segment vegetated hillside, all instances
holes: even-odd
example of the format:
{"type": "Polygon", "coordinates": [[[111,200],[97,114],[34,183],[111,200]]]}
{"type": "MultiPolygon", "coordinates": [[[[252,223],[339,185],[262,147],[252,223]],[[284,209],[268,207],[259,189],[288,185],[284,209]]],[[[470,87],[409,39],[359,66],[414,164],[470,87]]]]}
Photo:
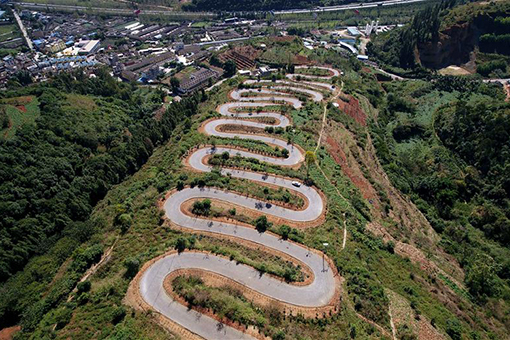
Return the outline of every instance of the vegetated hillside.
{"type": "Polygon", "coordinates": [[[383,65],[404,69],[417,69],[421,66],[435,69],[455,64],[460,65],[468,62],[472,59],[476,59],[479,72],[485,76],[497,70],[498,75],[505,75],[510,54],[510,1],[504,1],[476,3],[455,6],[455,1],[443,1],[441,4],[429,7],[417,13],[411,23],[401,28],[379,35],[367,46],[370,54],[383,65]],[[473,57],[472,52],[476,52],[473,57]]]}
{"type": "Polygon", "coordinates": [[[499,87],[463,78],[439,77],[433,84],[422,81],[383,84],[389,96],[372,130],[378,155],[393,183],[404,192],[410,196],[442,238],[441,243],[445,250],[456,257],[466,273],[465,282],[472,300],[490,310],[500,313],[497,319],[507,325],[509,317],[502,311],[508,311],[510,268],[509,255],[510,235],[510,183],[508,177],[510,169],[510,105],[504,102],[504,95],[499,87]]]}
{"type": "MultiPolygon", "coordinates": [[[[168,138],[177,122],[192,114],[195,107],[193,101],[175,105],[157,121],[154,116],[155,109],[160,107],[164,97],[164,92],[139,90],[127,84],[119,83],[104,70],[95,78],[89,78],[80,72],[60,75],[49,84],[29,87],[4,93],[0,103],[19,102],[20,98],[28,98],[31,102],[17,111],[16,134],[0,140],[0,257],[0,281],[5,281],[0,288],[0,327],[18,320],[27,307],[33,303],[59,267],[101,224],[88,222],[92,209],[111,187],[136,171],[145,163],[155,147],[168,138]],[[38,103],[38,117],[23,121],[23,114],[31,114],[25,108],[38,103]],[[34,255],[35,257],[23,272],[16,275],[34,255]]],[[[78,274],[89,266],[82,263],[75,269],[78,274]]]]}

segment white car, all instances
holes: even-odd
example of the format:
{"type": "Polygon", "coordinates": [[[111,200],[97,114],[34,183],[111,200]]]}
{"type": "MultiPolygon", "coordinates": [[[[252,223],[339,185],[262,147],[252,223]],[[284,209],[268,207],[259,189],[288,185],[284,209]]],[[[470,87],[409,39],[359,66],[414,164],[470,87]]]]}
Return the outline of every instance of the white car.
{"type": "Polygon", "coordinates": [[[293,181],[291,184],[296,187],[300,187],[301,185],[301,183],[296,181],[293,181]]]}

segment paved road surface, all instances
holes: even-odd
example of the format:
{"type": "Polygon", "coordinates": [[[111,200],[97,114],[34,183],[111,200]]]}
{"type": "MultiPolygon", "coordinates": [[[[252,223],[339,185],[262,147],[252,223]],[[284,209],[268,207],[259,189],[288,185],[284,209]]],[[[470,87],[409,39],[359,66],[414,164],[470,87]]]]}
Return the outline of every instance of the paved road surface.
{"type": "Polygon", "coordinates": [[[24,39],[28,46],[31,51],[33,51],[34,50],[32,41],[31,40],[25,28],[23,23],[18,14],[15,9],[14,11],[13,9],[13,14],[17,22],[19,27],[22,32],[24,39]]]}
{"type": "MultiPolygon", "coordinates": [[[[305,247],[283,240],[269,233],[260,233],[253,229],[231,223],[226,223],[191,217],[181,212],[181,205],[190,199],[205,198],[218,199],[263,212],[265,214],[300,222],[313,221],[321,215],[325,207],[321,197],[315,188],[305,186],[295,187],[290,180],[253,172],[227,169],[221,169],[223,174],[262,183],[270,183],[277,186],[298,191],[305,196],[309,203],[306,208],[298,211],[272,205],[259,200],[212,188],[186,188],[171,195],[164,203],[165,216],[176,224],[186,228],[244,239],[285,253],[304,263],[313,272],[314,278],[311,284],[304,286],[291,285],[267,275],[262,275],[252,267],[242,265],[221,257],[190,251],[164,257],[153,264],[142,275],[139,288],[143,299],[157,311],[193,332],[207,339],[249,339],[248,335],[188,308],[173,300],[163,289],[163,281],[167,275],[176,270],[186,268],[200,269],[220,274],[270,297],[290,304],[307,307],[319,307],[329,304],[336,291],[334,272],[319,254],[308,251],[305,247]]],[[[221,118],[208,122],[204,128],[206,134],[230,138],[247,138],[277,145],[290,151],[287,159],[267,157],[226,147],[202,148],[197,150],[189,157],[189,165],[198,170],[204,172],[210,171],[211,167],[202,160],[209,154],[227,152],[233,155],[238,154],[244,157],[253,157],[269,163],[281,165],[296,165],[304,159],[300,150],[284,141],[270,137],[218,132],[218,126],[226,124],[243,124],[262,128],[268,126],[262,123],[231,118],[221,118]]],[[[242,93],[258,93],[257,89],[233,91],[232,95],[237,101],[221,105],[217,111],[222,115],[228,117],[233,115],[239,118],[251,117],[255,115],[278,118],[279,122],[278,126],[285,127],[290,124],[289,119],[277,113],[265,112],[254,114],[248,112],[234,113],[230,110],[237,108],[262,107],[276,104],[265,102],[276,100],[289,104],[298,109],[303,106],[301,101],[277,90],[289,90],[304,93],[313,100],[318,101],[324,99],[322,94],[289,81],[284,86],[276,85],[277,89],[263,89],[260,93],[273,95],[249,98],[241,96],[242,93]]]]}
{"type": "MultiPolygon", "coordinates": [[[[388,0],[369,3],[319,7],[311,9],[295,9],[276,11],[271,12],[276,15],[287,14],[313,13],[338,11],[355,10],[378,7],[395,6],[423,2],[429,0],[388,0]]],[[[74,11],[81,10],[92,10],[101,13],[120,15],[134,15],[134,11],[130,9],[112,8],[94,7],[71,5],[48,4],[25,2],[15,2],[15,3],[24,7],[42,10],[46,9],[74,11]]],[[[215,17],[217,14],[210,12],[193,12],[175,11],[171,9],[153,10],[142,10],[142,14],[159,15],[173,15],[194,17],[198,16],[209,17],[215,17]]],[[[262,11],[261,13],[267,13],[267,11],[262,11]]]]}
{"type": "Polygon", "coordinates": [[[372,8],[380,6],[391,6],[402,5],[421,2],[429,0],[391,0],[389,1],[382,1],[369,3],[357,4],[352,4],[335,6],[331,6],[319,7],[312,9],[296,9],[277,11],[272,12],[275,14],[291,14],[310,13],[329,12],[336,11],[357,10],[365,8],[372,8]]]}
{"type": "MultiPolygon", "coordinates": [[[[71,5],[52,4],[34,3],[28,2],[13,2],[17,5],[28,8],[39,10],[51,9],[52,10],[79,11],[85,11],[89,10],[100,13],[119,15],[130,15],[135,16],[133,9],[113,8],[71,5]]],[[[208,12],[189,12],[169,10],[142,10],[141,14],[158,15],[170,15],[194,18],[198,16],[205,17],[214,17],[216,14],[208,12]]]]}

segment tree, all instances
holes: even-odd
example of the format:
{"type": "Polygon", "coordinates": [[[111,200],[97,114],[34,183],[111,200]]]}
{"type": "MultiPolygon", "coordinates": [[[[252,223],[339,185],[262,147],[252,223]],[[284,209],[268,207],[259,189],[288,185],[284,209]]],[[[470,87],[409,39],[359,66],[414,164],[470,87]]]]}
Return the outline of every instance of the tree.
{"type": "Polygon", "coordinates": [[[305,156],[305,161],[307,168],[307,178],[309,178],[309,174],[310,166],[314,164],[316,160],[316,156],[314,152],[312,151],[306,151],[305,156]]]}
{"type": "Polygon", "coordinates": [[[187,242],[186,238],[182,237],[179,237],[176,241],[175,249],[180,253],[184,251],[185,250],[187,246],[187,242]]]}
{"type": "Polygon", "coordinates": [[[267,217],[264,215],[262,215],[255,220],[255,228],[261,233],[265,232],[267,229],[271,227],[272,223],[268,222],[267,217]]]}
{"type": "Polygon", "coordinates": [[[87,280],[86,281],[80,282],[77,285],[77,289],[78,293],[81,293],[90,291],[91,287],[91,282],[87,280]]]}
{"type": "Polygon", "coordinates": [[[196,215],[205,216],[209,216],[211,207],[211,200],[207,199],[202,200],[204,201],[197,201],[193,203],[192,209],[192,213],[196,215]]]}
{"type": "Polygon", "coordinates": [[[291,228],[287,225],[281,225],[279,229],[279,232],[283,240],[287,240],[291,231],[291,228]]]}
{"type": "Polygon", "coordinates": [[[226,78],[231,77],[235,75],[237,71],[237,67],[234,61],[230,60],[229,60],[224,64],[223,68],[225,72],[224,75],[226,78]]]}
{"type": "Polygon", "coordinates": [[[272,339],[275,340],[285,340],[286,336],[285,335],[285,331],[281,330],[279,330],[273,335],[272,339]]]}
{"type": "Polygon", "coordinates": [[[127,258],[124,262],[124,266],[126,269],[124,276],[129,279],[133,278],[138,272],[140,264],[138,258],[134,257],[129,257],[131,258],[127,258]]]}
{"type": "Polygon", "coordinates": [[[458,320],[456,319],[448,319],[446,322],[446,332],[452,339],[453,340],[461,340],[462,338],[462,326],[458,320]]]}
{"type": "Polygon", "coordinates": [[[175,77],[171,77],[170,82],[171,87],[173,92],[177,92],[177,91],[180,86],[180,81],[179,79],[175,77]]]}
{"type": "Polygon", "coordinates": [[[25,86],[30,84],[34,81],[33,80],[30,74],[27,70],[21,70],[17,72],[16,73],[14,76],[17,80],[21,86],[25,86]]]}
{"type": "Polygon", "coordinates": [[[122,233],[124,233],[128,230],[132,223],[132,218],[130,214],[126,213],[119,215],[117,219],[117,224],[120,225],[122,233]]]}
{"type": "Polygon", "coordinates": [[[9,124],[9,118],[6,113],[4,107],[0,108],[0,129],[7,128],[9,124]]]}
{"type": "Polygon", "coordinates": [[[357,335],[356,327],[353,324],[350,329],[350,335],[351,339],[355,339],[357,335]]]}
{"type": "Polygon", "coordinates": [[[482,299],[496,295],[499,290],[499,284],[497,278],[494,260],[487,255],[483,254],[484,255],[478,255],[476,259],[467,270],[465,281],[470,293],[475,296],[482,299]]]}
{"type": "Polygon", "coordinates": [[[217,67],[223,67],[223,63],[221,62],[217,56],[218,55],[213,55],[210,59],[210,64],[217,67]]]}

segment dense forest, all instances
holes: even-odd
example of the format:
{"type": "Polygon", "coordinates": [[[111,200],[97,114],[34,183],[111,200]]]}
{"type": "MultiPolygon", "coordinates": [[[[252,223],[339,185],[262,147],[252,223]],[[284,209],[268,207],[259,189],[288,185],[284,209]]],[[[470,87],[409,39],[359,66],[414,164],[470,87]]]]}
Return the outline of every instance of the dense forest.
{"type": "MultiPolygon", "coordinates": [[[[493,103],[477,102],[472,104],[460,99],[455,105],[441,108],[437,113],[435,129],[443,144],[451,150],[472,168],[467,168],[464,181],[453,185],[449,184],[449,189],[453,190],[453,199],[457,198],[466,201],[473,201],[478,195],[486,199],[480,199],[470,218],[470,223],[483,231],[489,237],[506,246],[510,245],[510,207],[508,199],[510,195],[510,179],[508,175],[510,171],[510,105],[502,103],[493,103]]],[[[450,202],[441,213],[445,217],[451,217],[451,212],[447,210],[455,202],[450,202]]]]}
{"type": "Polygon", "coordinates": [[[440,17],[443,12],[455,5],[455,0],[452,1],[445,1],[434,6],[430,6],[425,8],[416,14],[410,24],[403,27],[378,36],[371,42],[367,46],[370,55],[372,55],[377,59],[385,64],[403,68],[413,68],[417,66],[417,62],[415,56],[415,50],[418,44],[433,41],[439,40],[440,17]]]}
{"type": "Polygon", "coordinates": [[[376,36],[367,46],[370,55],[382,65],[395,69],[413,70],[415,74],[423,74],[423,66],[435,68],[462,63],[469,61],[469,54],[478,47],[483,57],[478,56],[477,65],[480,69],[482,75],[486,76],[494,70],[499,69],[504,73],[507,68],[500,63],[507,62],[504,56],[509,54],[510,21],[507,19],[510,12],[510,6],[509,2],[503,2],[487,5],[477,3],[455,6],[456,0],[448,0],[434,6],[430,6],[417,13],[411,23],[403,27],[376,36]]]}
{"type": "Polygon", "coordinates": [[[418,81],[406,88],[403,84],[384,84],[388,96],[377,122],[372,129],[377,153],[393,183],[402,191],[409,195],[431,223],[435,230],[441,234],[443,247],[456,256],[466,271],[466,284],[474,298],[483,301],[491,297],[506,296],[510,277],[510,265],[508,249],[510,242],[510,183],[508,176],[510,169],[510,105],[504,102],[504,94],[498,85],[489,85],[466,78],[442,76],[433,83],[418,81]]]}
{"type": "MultiPolygon", "coordinates": [[[[168,139],[177,123],[192,115],[196,111],[197,102],[194,98],[170,105],[164,114],[154,115],[155,110],[160,108],[165,96],[163,92],[143,89],[116,81],[106,70],[99,71],[96,78],[90,78],[79,72],[71,74],[62,74],[48,84],[31,86],[2,93],[3,99],[28,96],[39,103],[40,114],[33,124],[26,124],[18,129],[13,137],[0,140],[0,268],[0,280],[5,281],[0,288],[3,297],[0,303],[0,327],[17,321],[21,312],[37,294],[39,275],[52,275],[51,270],[59,267],[64,260],[101,225],[88,220],[93,207],[111,187],[136,171],[145,163],[155,147],[168,139]],[[34,255],[45,255],[29,265],[31,269],[17,274],[34,255]]],[[[86,252],[76,266],[76,273],[82,273],[100,254],[100,250],[93,249],[86,252]]],[[[126,227],[127,221],[119,221],[119,225],[126,227]]]]}

